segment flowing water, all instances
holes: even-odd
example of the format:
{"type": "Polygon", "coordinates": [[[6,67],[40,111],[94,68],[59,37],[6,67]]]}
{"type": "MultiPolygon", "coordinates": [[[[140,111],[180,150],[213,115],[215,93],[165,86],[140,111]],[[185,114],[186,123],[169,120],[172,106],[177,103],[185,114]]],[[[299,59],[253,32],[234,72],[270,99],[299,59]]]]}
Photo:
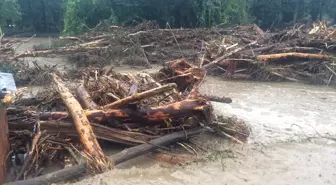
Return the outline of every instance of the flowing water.
{"type": "MultiPolygon", "coordinates": [[[[145,156],[139,157],[121,165],[113,171],[82,180],[73,184],[118,185],[134,184],[141,185],[153,184],[160,185],[170,184],[177,185],[202,184],[223,185],[264,185],[286,185],[301,185],[336,184],[336,144],[334,139],[327,139],[336,136],[336,90],[330,87],[320,86],[314,86],[292,83],[227,82],[215,77],[208,77],[201,89],[203,93],[230,97],[234,100],[231,104],[213,103],[217,115],[234,115],[247,122],[253,132],[247,144],[240,146],[229,144],[223,140],[204,134],[197,139],[204,144],[217,149],[210,152],[207,162],[199,162],[184,166],[171,166],[159,163],[145,156]],[[229,153],[227,149],[234,152],[229,153]]],[[[38,61],[41,62],[66,64],[63,59],[53,59],[44,59],[38,61]]],[[[133,72],[138,70],[124,67],[115,70],[133,72]]]]}
{"type": "Polygon", "coordinates": [[[145,165],[151,159],[142,157],[133,160],[113,171],[80,181],[74,184],[99,184],[103,185],[126,184],[187,185],[191,184],[234,185],[297,185],[336,184],[336,144],[334,140],[324,138],[336,135],[336,117],[335,113],[336,107],[336,90],[331,88],[289,83],[262,83],[228,82],[210,76],[201,89],[205,93],[232,97],[233,104],[213,103],[216,114],[234,115],[246,121],[252,127],[252,134],[247,145],[240,147],[231,145],[205,134],[199,137],[203,144],[218,148],[207,161],[179,167],[152,163],[145,165]],[[226,149],[231,149],[234,154],[233,158],[228,155],[226,149]]]}

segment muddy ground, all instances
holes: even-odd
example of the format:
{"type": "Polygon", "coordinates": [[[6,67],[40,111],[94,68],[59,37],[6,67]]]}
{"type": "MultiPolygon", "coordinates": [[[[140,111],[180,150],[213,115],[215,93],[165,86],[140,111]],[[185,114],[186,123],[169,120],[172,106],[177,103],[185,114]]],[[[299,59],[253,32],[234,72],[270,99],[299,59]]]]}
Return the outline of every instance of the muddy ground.
{"type": "MultiPolygon", "coordinates": [[[[233,99],[233,104],[227,104],[213,103],[217,114],[234,115],[246,121],[252,129],[252,135],[246,145],[240,146],[210,135],[204,134],[197,139],[200,144],[209,149],[209,153],[205,155],[205,161],[181,166],[172,166],[158,162],[146,156],[139,157],[121,165],[116,169],[101,175],[85,179],[74,184],[114,185],[119,184],[160,184],[171,184],[175,185],[200,184],[258,185],[267,184],[277,185],[294,184],[301,185],[336,184],[336,144],[335,140],[323,138],[336,136],[336,117],[335,113],[336,107],[336,92],[333,88],[322,86],[314,86],[291,83],[255,83],[224,81],[220,78],[208,77],[201,90],[208,94],[213,94],[227,96],[233,99]]],[[[64,59],[55,58],[53,59],[38,59],[38,63],[60,63],[60,67],[69,67],[64,59]]],[[[135,72],[140,70],[123,66],[115,70],[135,72]]],[[[106,152],[111,153],[115,152],[116,148],[111,148],[106,152]]],[[[39,38],[37,42],[44,42],[39,38]]]]}

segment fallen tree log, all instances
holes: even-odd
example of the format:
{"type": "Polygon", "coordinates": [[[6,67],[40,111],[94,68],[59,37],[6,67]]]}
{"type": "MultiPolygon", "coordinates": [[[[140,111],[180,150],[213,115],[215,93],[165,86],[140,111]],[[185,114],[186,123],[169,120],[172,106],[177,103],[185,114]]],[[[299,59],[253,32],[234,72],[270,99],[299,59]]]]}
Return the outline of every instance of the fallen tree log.
{"type": "MultiPolygon", "coordinates": [[[[126,161],[139,156],[143,155],[160,147],[161,146],[172,144],[179,141],[186,140],[193,136],[198,135],[205,130],[202,128],[197,128],[197,129],[182,131],[166,135],[160,138],[155,139],[147,143],[130,148],[109,157],[113,158],[116,165],[120,164],[126,161]]],[[[66,181],[86,175],[86,171],[85,164],[80,164],[80,165],[63,169],[55,172],[34,178],[21,181],[13,182],[5,184],[3,185],[42,185],[56,183],[66,181]]]]}
{"type": "Polygon", "coordinates": [[[172,83],[162,86],[143,92],[134,94],[134,95],[126,97],[126,98],[118,100],[110,104],[104,106],[103,109],[107,109],[118,108],[124,105],[138,101],[143,99],[157,95],[162,93],[168,91],[175,89],[177,87],[176,84],[172,83]]]}
{"type": "Polygon", "coordinates": [[[70,92],[70,90],[66,87],[58,76],[54,74],[51,74],[53,80],[57,87],[57,89],[63,101],[66,105],[74,121],[74,123],[81,141],[84,147],[84,152],[89,156],[88,163],[88,167],[94,171],[100,173],[112,168],[114,163],[107,157],[106,157],[99,144],[95,136],[92,128],[81,106],[75,98],[70,92]]]}
{"type": "Polygon", "coordinates": [[[63,48],[59,48],[52,50],[33,51],[28,52],[19,54],[15,56],[14,56],[13,60],[20,58],[27,57],[36,57],[45,56],[51,54],[62,54],[71,53],[82,52],[95,51],[99,51],[109,48],[107,47],[71,47],[69,48],[65,47],[63,48]]]}
{"type": "Polygon", "coordinates": [[[327,61],[331,59],[331,57],[327,55],[320,54],[302,53],[291,52],[289,53],[272,54],[264,55],[260,55],[256,57],[259,62],[265,62],[277,60],[295,59],[315,60],[325,60],[327,61]]]}
{"type": "MultiPolygon", "coordinates": [[[[149,108],[144,110],[136,110],[128,108],[119,109],[101,110],[86,110],[83,114],[91,121],[97,122],[104,123],[111,121],[113,122],[118,121],[126,123],[138,123],[139,125],[146,126],[150,125],[161,124],[160,123],[165,125],[165,121],[169,119],[176,120],[195,116],[202,120],[204,120],[212,114],[211,110],[211,106],[210,102],[204,99],[201,98],[197,99],[188,99],[178,102],[162,106],[154,107],[149,108]]],[[[71,116],[66,112],[44,112],[39,115],[39,120],[71,120],[71,116]]]]}
{"type": "MultiPolygon", "coordinates": [[[[122,130],[104,126],[105,125],[95,124],[91,123],[92,128],[97,139],[124,144],[132,146],[145,143],[153,139],[157,138],[156,136],[152,136],[136,132],[130,132],[122,130]]],[[[73,123],[69,122],[51,121],[39,121],[40,129],[48,134],[61,134],[59,135],[78,137],[78,134],[75,127],[73,123]]],[[[33,130],[34,124],[29,123],[21,121],[8,122],[9,130],[13,132],[20,130],[33,130]]]]}
{"type": "Polygon", "coordinates": [[[91,97],[85,88],[83,84],[82,84],[77,88],[76,93],[76,94],[80,104],[81,104],[84,109],[95,109],[99,106],[91,99],[91,97]]]}

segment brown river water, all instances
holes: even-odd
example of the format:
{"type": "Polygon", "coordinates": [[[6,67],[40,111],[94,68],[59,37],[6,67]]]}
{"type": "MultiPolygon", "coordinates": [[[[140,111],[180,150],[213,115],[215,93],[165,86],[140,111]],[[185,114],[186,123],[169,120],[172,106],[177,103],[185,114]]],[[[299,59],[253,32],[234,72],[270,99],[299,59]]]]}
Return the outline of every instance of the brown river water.
{"type": "MultiPolygon", "coordinates": [[[[108,185],[125,185],[130,184],[145,185],[149,184],[164,185],[187,185],[191,184],[234,185],[305,185],[336,184],[336,141],[329,138],[336,138],[336,89],[331,87],[306,85],[293,83],[270,83],[225,81],[216,77],[208,77],[201,89],[204,93],[230,97],[234,100],[231,104],[213,103],[217,115],[234,115],[243,120],[251,127],[252,133],[248,141],[244,146],[236,145],[207,134],[203,134],[196,140],[204,146],[210,148],[206,162],[199,162],[181,166],[176,166],[160,163],[146,156],[139,157],[120,165],[115,169],[104,174],[86,178],[80,181],[67,184],[108,185]]],[[[67,66],[66,60],[58,58],[51,59],[41,58],[37,63],[52,64],[58,63],[62,66],[67,66]]],[[[115,70],[127,72],[135,72],[140,71],[133,68],[122,67],[115,70]]],[[[34,44],[44,42],[49,39],[37,38],[29,42],[34,44]]],[[[19,48],[19,52],[30,47],[28,43],[19,48]]],[[[107,153],[116,152],[112,150],[107,153]]]]}

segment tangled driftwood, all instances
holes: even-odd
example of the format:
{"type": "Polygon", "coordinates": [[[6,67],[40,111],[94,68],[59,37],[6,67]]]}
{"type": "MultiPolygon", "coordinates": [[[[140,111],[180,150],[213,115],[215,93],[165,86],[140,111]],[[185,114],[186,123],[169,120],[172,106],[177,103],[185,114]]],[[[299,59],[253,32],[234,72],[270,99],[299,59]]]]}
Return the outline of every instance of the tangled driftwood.
{"type": "MultiPolygon", "coordinates": [[[[51,74],[58,96],[48,96],[51,105],[56,105],[60,98],[67,111],[57,111],[47,112],[29,107],[11,107],[7,109],[9,120],[9,129],[14,137],[15,149],[20,151],[25,137],[32,138],[34,148],[30,149],[29,157],[24,160],[25,165],[21,168],[16,180],[21,180],[15,184],[42,184],[47,181],[52,182],[73,178],[86,172],[93,172],[100,173],[111,168],[115,165],[137,156],[144,154],[159,147],[151,144],[168,144],[183,140],[203,131],[204,127],[208,128],[217,127],[212,121],[215,119],[210,101],[204,96],[198,92],[198,88],[205,77],[205,70],[191,64],[185,59],[170,61],[157,73],[152,75],[143,73],[137,75],[117,73],[113,71],[97,73],[86,72],[78,86],[70,89],[56,74],[51,74]],[[75,167],[65,169],[50,175],[30,179],[29,177],[40,175],[45,155],[50,156],[60,155],[63,150],[67,151],[65,156],[74,160],[71,165],[80,165],[75,167]],[[122,154],[115,155],[110,158],[105,156],[98,143],[97,139],[124,144],[135,147],[122,154]],[[85,163],[88,170],[84,167],[80,156],[86,157],[85,163]],[[78,146],[78,140],[82,142],[78,146]]],[[[171,154],[165,152],[157,151],[154,155],[156,159],[165,160],[170,157],[172,162],[194,160],[194,156],[171,154]]],[[[239,140],[232,135],[232,130],[228,134],[229,127],[224,129],[209,129],[217,133],[227,133],[223,135],[235,141],[239,140]]],[[[231,103],[231,99],[223,97],[210,97],[210,100],[231,103]]],[[[55,160],[55,156],[49,158],[55,160]]]]}
{"type": "MultiPolygon", "coordinates": [[[[333,84],[333,79],[336,74],[333,54],[335,50],[335,32],[332,28],[312,33],[299,26],[274,33],[265,33],[255,25],[249,25],[223,29],[153,29],[147,30],[119,29],[108,32],[93,32],[82,35],[77,38],[64,38],[73,41],[71,46],[48,49],[36,48],[36,50],[17,55],[12,54],[5,56],[9,61],[29,56],[45,56],[51,54],[66,54],[83,61],[81,57],[98,56],[98,66],[108,60],[118,60],[125,56],[128,60],[139,61],[139,65],[148,65],[155,62],[167,60],[163,68],[154,74],[140,73],[136,75],[132,74],[115,72],[112,65],[105,68],[93,67],[77,69],[65,74],[60,74],[50,70],[43,75],[43,81],[47,75],[55,82],[54,92],[44,98],[32,100],[29,106],[8,108],[9,125],[13,155],[24,153],[28,154],[17,174],[17,184],[40,184],[73,178],[86,172],[103,172],[124,161],[158,148],[158,144],[171,144],[198,133],[206,129],[226,137],[240,144],[248,137],[249,131],[243,123],[233,120],[215,119],[210,101],[232,103],[231,99],[227,97],[204,96],[198,92],[198,87],[209,73],[222,75],[227,78],[233,79],[239,75],[244,79],[305,81],[318,78],[321,84],[333,84]],[[97,140],[121,143],[135,148],[108,158],[102,151],[97,140]],[[70,163],[73,167],[67,168],[49,175],[41,176],[45,162],[54,160],[65,161],[66,157],[72,159],[70,163]],[[41,102],[51,108],[45,109],[40,106],[41,102]],[[85,166],[80,156],[86,159],[85,166]],[[68,85],[69,80],[74,87],[68,85]],[[194,52],[188,54],[186,50],[194,52]],[[178,60],[169,60],[182,57],[178,60]]],[[[169,154],[158,151],[157,158],[164,158],[169,154]]],[[[28,70],[27,75],[34,76],[28,70]]],[[[20,105],[28,105],[22,101],[20,105]]]]}

